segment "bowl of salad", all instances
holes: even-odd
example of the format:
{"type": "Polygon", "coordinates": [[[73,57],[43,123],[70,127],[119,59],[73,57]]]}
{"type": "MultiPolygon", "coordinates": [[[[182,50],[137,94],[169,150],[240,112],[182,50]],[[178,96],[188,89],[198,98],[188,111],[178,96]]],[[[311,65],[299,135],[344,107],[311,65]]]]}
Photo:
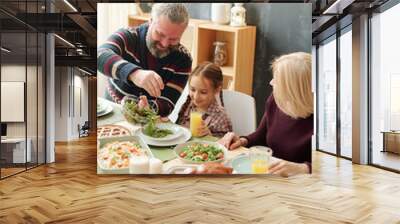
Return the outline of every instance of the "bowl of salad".
{"type": "Polygon", "coordinates": [[[216,142],[204,141],[192,141],[178,145],[174,148],[174,152],[179,159],[186,163],[199,164],[209,162],[220,162],[224,161],[227,153],[227,149],[222,145],[216,142]]]}
{"type": "Polygon", "coordinates": [[[140,125],[144,125],[150,122],[150,121],[154,121],[158,119],[157,111],[155,106],[150,105],[150,107],[143,108],[139,108],[138,103],[138,98],[133,97],[129,96],[125,96],[122,101],[121,103],[122,107],[122,113],[127,121],[130,123],[140,125]]]}

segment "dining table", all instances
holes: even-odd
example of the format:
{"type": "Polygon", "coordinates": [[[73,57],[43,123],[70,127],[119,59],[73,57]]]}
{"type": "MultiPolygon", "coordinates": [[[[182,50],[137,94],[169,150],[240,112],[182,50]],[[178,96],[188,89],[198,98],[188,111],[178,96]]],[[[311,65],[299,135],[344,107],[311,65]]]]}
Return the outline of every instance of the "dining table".
{"type": "MultiPolygon", "coordinates": [[[[139,125],[128,122],[125,118],[122,112],[122,105],[113,102],[102,98],[98,99],[108,106],[111,106],[112,108],[109,113],[101,116],[97,118],[97,126],[99,127],[105,125],[117,125],[122,126],[126,128],[130,131],[132,135],[137,136],[139,135],[139,132],[142,127],[139,125]]],[[[187,165],[175,154],[174,149],[176,145],[164,146],[158,146],[148,145],[151,152],[154,157],[162,161],[162,173],[167,174],[170,169],[174,167],[187,165]]],[[[250,150],[245,147],[241,147],[234,150],[227,150],[224,161],[224,164],[229,165],[233,158],[242,155],[248,155],[250,150]]],[[[196,140],[217,142],[218,138],[213,136],[195,137],[192,136],[188,141],[192,141],[196,140]]],[[[110,172],[104,172],[97,163],[97,174],[110,174],[110,172]]],[[[130,174],[129,173],[113,172],[119,174],[130,174]]]]}

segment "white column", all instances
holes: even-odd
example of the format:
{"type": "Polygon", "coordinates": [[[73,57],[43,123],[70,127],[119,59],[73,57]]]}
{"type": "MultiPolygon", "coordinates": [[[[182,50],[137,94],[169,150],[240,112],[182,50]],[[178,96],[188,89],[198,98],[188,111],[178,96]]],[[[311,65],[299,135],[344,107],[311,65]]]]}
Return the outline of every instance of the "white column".
{"type": "Polygon", "coordinates": [[[353,75],[352,82],[352,93],[353,97],[352,106],[352,159],[354,163],[363,164],[368,164],[368,38],[368,15],[361,15],[361,16],[353,20],[352,29],[353,32],[352,37],[352,71],[353,75]]]}
{"type": "Polygon", "coordinates": [[[51,163],[55,161],[55,148],[54,144],[55,124],[55,52],[54,34],[47,34],[46,39],[47,50],[46,55],[47,66],[46,69],[46,87],[47,85],[46,94],[47,100],[46,115],[47,115],[46,120],[46,144],[47,145],[46,152],[46,163],[51,163]]]}

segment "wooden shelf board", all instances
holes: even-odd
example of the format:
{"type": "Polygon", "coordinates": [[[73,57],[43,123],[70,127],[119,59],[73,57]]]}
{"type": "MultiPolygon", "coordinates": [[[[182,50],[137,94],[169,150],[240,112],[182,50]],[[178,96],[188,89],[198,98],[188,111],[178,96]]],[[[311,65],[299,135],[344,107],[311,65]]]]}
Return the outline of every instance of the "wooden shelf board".
{"type": "Polygon", "coordinates": [[[234,70],[233,66],[222,66],[221,69],[224,76],[234,77],[234,70]]]}
{"type": "Polygon", "coordinates": [[[232,32],[236,32],[242,30],[244,30],[255,27],[253,26],[251,26],[235,27],[227,25],[223,25],[212,23],[202,23],[204,24],[199,24],[199,28],[204,29],[208,29],[218,31],[232,32]]]}
{"type": "Polygon", "coordinates": [[[150,14],[146,13],[147,14],[139,15],[129,15],[129,19],[142,20],[146,20],[146,21],[150,19],[150,14]]]}

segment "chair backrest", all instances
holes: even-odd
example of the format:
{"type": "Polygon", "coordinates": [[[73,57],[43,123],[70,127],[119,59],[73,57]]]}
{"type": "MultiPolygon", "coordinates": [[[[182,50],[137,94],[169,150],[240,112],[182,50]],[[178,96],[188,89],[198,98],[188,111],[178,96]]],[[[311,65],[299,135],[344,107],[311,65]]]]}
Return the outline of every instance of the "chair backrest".
{"type": "Polygon", "coordinates": [[[223,95],[224,107],[232,122],[233,130],[236,134],[241,135],[241,136],[250,134],[256,130],[256,116],[255,99],[251,96],[240,92],[228,90],[223,90],[223,95]]]}
{"type": "Polygon", "coordinates": [[[84,121],[86,122],[82,125],[82,129],[90,129],[90,127],[89,123],[90,125],[89,121],[84,121]]]}

